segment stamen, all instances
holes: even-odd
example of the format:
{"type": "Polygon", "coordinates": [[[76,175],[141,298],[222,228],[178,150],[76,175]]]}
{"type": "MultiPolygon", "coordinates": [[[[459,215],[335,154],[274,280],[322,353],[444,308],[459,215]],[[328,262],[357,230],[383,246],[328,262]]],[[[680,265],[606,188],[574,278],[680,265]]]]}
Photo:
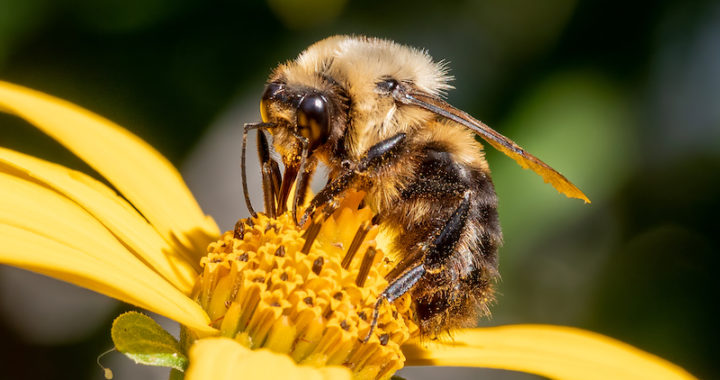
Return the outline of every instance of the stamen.
{"type": "Polygon", "coordinates": [[[322,270],[324,262],[324,258],[321,256],[320,255],[313,263],[312,270],[316,275],[320,275],[320,273],[322,270]]]}
{"type": "Polygon", "coordinates": [[[372,247],[368,247],[357,275],[356,280],[356,285],[359,287],[363,287],[364,285],[374,260],[377,252],[375,248],[372,247]]]}
{"type": "Polygon", "coordinates": [[[317,223],[313,220],[312,224],[308,228],[304,236],[305,242],[301,251],[303,254],[308,254],[322,226],[322,223],[317,223]]]}
{"type": "Polygon", "coordinates": [[[234,276],[232,285],[231,290],[228,295],[227,299],[225,302],[225,308],[229,308],[233,301],[236,299],[239,292],[241,288],[244,277],[245,276],[241,276],[237,275],[239,276],[234,276]]]}
{"type": "Polygon", "coordinates": [[[364,240],[366,236],[370,229],[371,223],[365,220],[358,229],[342,261],[341,265],[344,269],[348,269],[357,251],[364,240]]]}
{"type": "Polygon", "coordinates": [[[325,208],[320,214],[321,215],[314,216],[311,224],[305,232],[303,236],[305,243],[301,251],[306,254],[310,251],[310,249],[322,227],[323,224],[326,219],[333,214],[337,207],[337,205],[332,205],[325,208]]]}
{"type": "Polygon", "coordinates": [[[389,340],[389,334],[385,333],[379,336],[379,338],[380,344],[384,346],[387,345],[387,344],[389,340]]]}
{"type": "Polygon", "coordinates": [[[234,229],[233,238],[238,240],[242,240],[244,238],[245,230],[245,226],[243,220],[239,220],[235,225],[234,229]]]}

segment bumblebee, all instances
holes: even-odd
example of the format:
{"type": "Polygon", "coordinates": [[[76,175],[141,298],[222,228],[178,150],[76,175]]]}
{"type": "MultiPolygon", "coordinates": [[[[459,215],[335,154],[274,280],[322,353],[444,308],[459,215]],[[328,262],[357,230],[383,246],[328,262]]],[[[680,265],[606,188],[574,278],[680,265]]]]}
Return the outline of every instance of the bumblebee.
{"type": "Polygon", "coordinates": [[[471,116],[444,101],[443,96],[451,87],[446,65],[434,61],[426,52],[381,39],[353,36],[334,36],[313,44],[294,60],[281,65],[272,72],[261,99],[262,123],[246,124],[243,137],[243,183],[249,210],[254,213],[248,198],[244,170],[246,137],[249,130],[260,129],[259,145],[266,209],[272,216],[284,212],[293,184],[296,191],[291,212],[301,227],[317,210],[331,210],[349,189],[365,191],[364,202],[377,214],[373,221],[396,232],[394,247],[402,255],[387,277],[389,285],[379,297],[371,327],[377,323],[377,307],[410,291],[421,332],[426,337],[454,328],[474,325],[480,315],[487,314],[498,272],[497,251],[503,241],[497,210],[497,199],[482,146],[474,137],[479,136],[489,144],[517,161],[522,167],[532,169],[563,194],[589,202],[586,196],[562,175],[508,139],[471,116]],[[302,215],[298,215],[298,205],[304,204],[310,180],[319,162],[329,169],[327,185],[310,200],[302,215]],[[263,131],[272,134],[272,145],[282,159],[285,169],[281,176],[278,164],[271,158],[269,145],[263,131]]]}

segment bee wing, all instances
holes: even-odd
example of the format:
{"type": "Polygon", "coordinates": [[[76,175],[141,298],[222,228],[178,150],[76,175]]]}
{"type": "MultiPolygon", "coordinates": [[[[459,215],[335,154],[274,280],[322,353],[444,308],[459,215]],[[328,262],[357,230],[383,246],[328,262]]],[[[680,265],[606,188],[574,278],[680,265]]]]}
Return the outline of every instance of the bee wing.
{"type": "Polygon", "coordinates": [[[536,157],[526,151],[511,140],[497,132],[485,124],[437,97],[418,92],[395,92],[396,99],[403,103],[418,106],[463,125],[469,128],[480,136],[492,146],[515,160],[523,168],[529,168],[542,177],[546,183],[550,183],[556,190],[569,197],[580,199],[590,204],[590,200],[574,185],[564,176],[536,157]]]}

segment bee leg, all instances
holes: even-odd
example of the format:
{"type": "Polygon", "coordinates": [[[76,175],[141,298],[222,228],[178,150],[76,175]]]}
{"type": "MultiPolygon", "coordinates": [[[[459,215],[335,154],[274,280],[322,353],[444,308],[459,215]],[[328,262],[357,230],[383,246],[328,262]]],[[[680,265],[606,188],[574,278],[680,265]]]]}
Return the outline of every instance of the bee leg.
{"type": "Polygon", "coordinates": [[[320,207],[329,205],[335,201],[343,193],[348,189],[357,177],[357,173],[353,171],[346,171],[337,177],[328,184],[319,192],[315,196],[311,201],[298,224],[301,228],[305,224],[310,216],[320,207]]]}
{"type": "Polygon", "coordinates": [[[261,165],[262,183],[265,211],[271,219],[276,217],[278,193],[282,177],[280,172],[279,165],[270,155],[270,148],[264,131],[259,129],[258,133],[257,144],[259,160],[261,165]]]}
{"type": "Polygon", "coordinates": [[[406,138],[406,133],[398,133],[398,134],[381,141],[370,148],[360,162],[357,171],[361,173],[377,168],[390,159],[401,149],[406,138]]]}
{"type": "Polygon", "coordinates": [[[409,260],[401,260],[397,267],[392,270],[389,275],[398,272],[398,267],[403,268],[398,276],[389,278],[390,283],[380,295],[375,305],[369,331],[363,342],[367,342],[371,336],[377,324],[379,313],[379,309],[383,301],[392,302],[406,293],[427,273],[434,273],[442,269],[442,259],[452,251],[459,240],[464,229],[470,208],[469,194],[466,190],[459,205],[448,220],[439,234],[430,236],[434,238],[430,247],[424,255],[420,254],[425,250],[419,249],[419,253],[411,254],[409,260]]]}
{"type": "Polygon", "coordinates": [[[248,123],[244,124],[243,131],[242,145],[241,152],[241,175],[243,191],[246,204],[248,210],[253,217],[257,215],[253,208],[250,200],[247,182],[246,169],[246,157],[247,135],[250,130],[259,129],[271,128],[275,126],[275,124],[269,123],[248,123]]]}
{"type": "Polygon", "coordinates": [[[408,270],[408,268],[414,265],[421,261],[427,252],[427,246],[417,249],[413,250],[410,254],[406,255],[394,266],[392,270],[385,275],[385,279],[390,282],[397,278],[403,273],[408,270]]]}
{"type": "Polygon", "coordinates": [[[422,278],[426,271],[423,263],[420,263],[413,266],[396,279],[392,281],[378,298],[373,311],[373,316],[370,325],[370,329],[367,335],[362,342],[365,343],[369,340],[377,324],[379,315],[379,309],[383,301],[392,302],[403,295],[408,291],[422,278]]]}
{"type": "Polygon", "coordinates": [[[439,270],[448,254],[454,250],[457,243],[460,239],[468,217],[470,208],[469,191],[466,191],[459,205],[453,213],[443,228],[439,235],[436,236],[433,242],[432,247],[424,257],[424,262],[429,271],[439,270]]]}
{"type": "Polygon", "coordinates": [[[317,160],[312,157],[308,157],[303,170],[299,172],[296,185],[295,196],[295,201],[293,204],[293,219],[297,225],[302,226],[297,220],[297,211],[301,206],[305,204],[305,200],[308,193],[308,190],[317,165],[317,160]]]}
{"type": "Polygon", "coordinates": [[[297,208],[299,203],[304,202],[305,195],[310,182],[310,179],[314,170],[314,165],[311,165],[308,171],[308,154],[309,144],[308,139],[295,133],[294,136],[301,144],[301,150],[299,167],[295,185],[295,189],[292,207],[292,211],[293,221],[298,225],[297,216],[297,208]]]}
{"type": "Polygon", "coordinates": [[[300,220],[299,225],[302,227],[307,220],[318,208],[329,204],[333,202],[352,186],[361,175],[375,169],[392,158],[401,149],[406,138],[406,133],[400,133],[391,137],[381,141],[370,148],[355,169],[350,168],[338,176],[323,188],[313,199],[300,220]]]}

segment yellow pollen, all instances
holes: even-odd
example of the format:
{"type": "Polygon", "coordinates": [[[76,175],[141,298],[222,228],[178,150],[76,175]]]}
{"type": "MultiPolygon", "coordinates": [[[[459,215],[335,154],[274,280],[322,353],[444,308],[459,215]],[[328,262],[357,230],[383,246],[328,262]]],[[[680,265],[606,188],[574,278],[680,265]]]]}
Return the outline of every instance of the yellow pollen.
{"type": "Polygon", "coordinates": [[[362,196],[354,195],[347,198],[333,214],[325,219],[318,217],[304,231],[297,228],[288,212],[274,219],[261,214],[254,218],[239,221],[234,231],[225,232],[220,240],[210,244],[207,255],[201,262],[203,270],[194,292],[194,297],[205,309],[221,335],[233,338],[250,348],[266,348],[289,355],[298,363],[318,366],[341,365],[348,367],[357,379],[387,379],[403,366],[405,358],[399,347],[417,332],[408,296],[402,297],[391,304],[383,303],[379,310],[378,324],[367,342],[363,342],[370,330],[370,324],[377,298],[387,285],[384,275],[392,269],[392,265],[374,239],[379,231],[369,223],[373,213],[367,208],[357,209],[362,196]]]}

